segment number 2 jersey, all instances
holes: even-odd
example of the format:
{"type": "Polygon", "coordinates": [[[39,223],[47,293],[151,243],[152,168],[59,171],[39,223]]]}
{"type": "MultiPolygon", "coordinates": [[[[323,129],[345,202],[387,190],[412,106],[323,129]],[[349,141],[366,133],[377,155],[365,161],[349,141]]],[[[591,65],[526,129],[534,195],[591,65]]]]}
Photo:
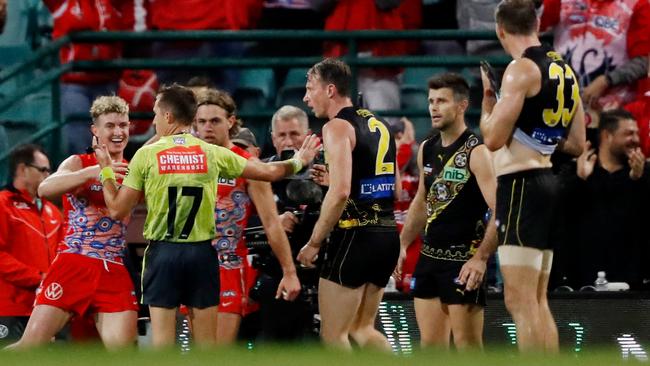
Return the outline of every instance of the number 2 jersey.
{"type": "Polygon", "coordinates": [[[368,110],[355,107],[344,107],[335,117],[348,121],[353,127],[355,131],[356,143],[352,153],[352,172],[351,191],[343,212],[337,226],[343,229],[365,226],[395,227],[394,209],[395,174],[396,164],[396,146],[393,137],[386,124],[378,119],[368,110]]]}
{"type": "Polygon", "coordinates": [[[129,166],[129,171],[123,185],[144,193],[148,211],[144,226],[144,238],[148,240],[174,242],[179,243],[209,241],[215,238],[215,209],[217,182],[219,178],[235,178],[241,175],[246,165],[247,160],[225,148],[207,143],[189,134],[164,136],[156,143],[142,147],[136,152],[129,166]]]}
{"type": "Polygon", "coordinates": [[[552,154],[561,138],[565,137],[579,104],[580,94],[578,81],[571,67],[565,63],[559,54],[546,45],[530,47],[524,51],[523,58],[528,58],[536,64],[541,72],[541,89],[535,96],[525,99],[522,109],[516,122],[513,138],[528,147],[544,155],[552,154]]]}

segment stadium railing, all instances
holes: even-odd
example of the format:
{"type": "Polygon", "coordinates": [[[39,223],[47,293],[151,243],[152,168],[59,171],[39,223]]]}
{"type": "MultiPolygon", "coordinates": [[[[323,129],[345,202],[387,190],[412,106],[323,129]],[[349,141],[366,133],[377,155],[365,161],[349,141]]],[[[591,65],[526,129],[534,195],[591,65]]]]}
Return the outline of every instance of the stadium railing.
{"type": "MultiPolygon", "coordinates": [[[[9,147],[22,143],[37,141],[45,143],[54,164],[63,159],[60,140],[60,129],[67,122],[61,119],[60,105],[59,78],[67,72],[85,70],[146,69],[234,68],[287,67],[308,67],[321,60],[321,57],[224,57],[216,59],[192,58],[178,60],[170,59],[128,58],[105,61],[77,61],[62,65],[58,65],[58,51],[68,43],[182,41],[254,41],[294,39],[313,41],[331,40],[347,42],[347,54],[342,58],[350,65],[354,75],[363,67],[435,67],[458,68],[479,65],[479,60],[484,59],[496,66],[505,66],[511,59],[506,56],[423,55],[413,55],[378,57],[360,57],[357,52],[359,43],[368,40],[496,40],[495,32],[482,30],[450,30],[379,31],[321,31],[305,30],[301,31],[265,30],[237,31],[160,31],[138,32],[77,32],[57,39],[38,49],[19,63],[0,70],[0,89],[6,83],[14,82],[24,74],[29,74],[29,81],[0,99],[0,114],[15,106],[27,96],[47,88],[51,95],[50,120],[37,122],[35,132],[15,141],[9,141],[9,147]]],[[[429,111],[419,109],[375,111],[384,116],[426,117],[429,111]]],[[[261,110],[243,110],[238,114],[243,118],[269,118],[275,110],[269,108],[261,110]]],[[[5,166],[10,150],[0,152],[0,167],[5,166]]],[[[87,116],[80,116],[69,116],[68,120],[87,116]]]]}

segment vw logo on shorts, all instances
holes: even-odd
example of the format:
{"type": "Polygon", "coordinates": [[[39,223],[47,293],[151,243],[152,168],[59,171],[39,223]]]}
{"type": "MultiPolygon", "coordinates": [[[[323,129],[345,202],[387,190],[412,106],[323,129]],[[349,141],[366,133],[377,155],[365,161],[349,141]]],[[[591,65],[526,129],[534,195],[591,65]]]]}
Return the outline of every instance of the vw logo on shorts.
{"type": "Polygon", "coordinates": [[[8,327],[3,324],[0,324],[0,339],[6,338],[8,336],[9,332],[9,331],[8,327]]]}
{"type": "Polygon", "coordinates": [[[53,301],[61,298],[63,294],[63,287],[59,284],[55,282],[52,282],[46,289],[44,294],[46,298],[53,301]]]}

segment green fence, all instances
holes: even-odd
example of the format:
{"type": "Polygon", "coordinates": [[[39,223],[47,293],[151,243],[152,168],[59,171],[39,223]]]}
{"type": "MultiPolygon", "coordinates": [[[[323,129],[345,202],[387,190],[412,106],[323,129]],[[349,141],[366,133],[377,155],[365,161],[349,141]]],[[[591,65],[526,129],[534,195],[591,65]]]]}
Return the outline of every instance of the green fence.
{"type": "MultiPolygon", "coordinates": [[[[270,40],[301,40],[307,42],[330,40],[346,42],[348,52],[343,58],[351,67],[354,74],[362,67],[442,67],[446,68],[477,67],[482,58],[497,66],[506,65],[511,59],[505,55],[484,57],[449,55],[424,55],[381,57],[357,57],[358,43],[369,40],[497,40],[494,31],[437,30],[393,31],[283,31],[257,30],[252,31],[199,31],[119,32],[79,32],[58,39],[35,51],[21,62],[0,71],[0,88],[12,83],[20,85],[14,91],[0,99],[0,114],[20,105],[28,95],[45,90],[51,93],[51,103],[45,120],[37,121],[35,131],[24,138],[9,141],[9,147],[0,152],[0,164],[5,165],[11,147],[24,142],[39,141],[47,145],[54,165],[62,160],[60,127],[65,123],[60,116],[59,78],[66,72],[85,70],[143,69],[242,68],[308,67],[319,61],[322,57],[259,57],[207,59],[203,58],[173,59],[132,58],[107,61],[79,61],[63,65],[57,64],[58,50],[71,42],[86,43],[109,42],[136,42],[140,44],[156,41],[221,41],[262,42],[270,40]]],[[[385,116],[427,117],[428,113],[426,108],[376,111],[385,116]]],[[[243,118],[269,119],[275,109],[242,110],[239,115],[243,118]]]]}

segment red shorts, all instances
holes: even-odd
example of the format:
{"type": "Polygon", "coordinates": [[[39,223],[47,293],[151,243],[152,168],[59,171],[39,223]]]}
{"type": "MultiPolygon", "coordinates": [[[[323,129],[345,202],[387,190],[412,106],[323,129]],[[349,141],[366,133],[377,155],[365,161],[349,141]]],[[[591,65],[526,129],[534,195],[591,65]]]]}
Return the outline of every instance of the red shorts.
{"type": "Polygon", "coordinates": [[[120,312],[131,310],[138,311],[138,304],[131,279],[124,265],[92,258],[83,255],[68,253],[60,253],[53,262],[45,278],[37,291],[35,305],[51,305],[81,316],[87,312],[96,313],[103,312],[107,313],[120,312]]]}
{"type": "Polygon", "coordinates": [[[258,271],[250,266],[246,259],[240,268],[228,268],[220,267],[220,302],[218,308],[218,312],[233,313],[245,316],[258,310],[259,304],[250,299],[249,295],[256,282],[258,275],[258,271]]]}

